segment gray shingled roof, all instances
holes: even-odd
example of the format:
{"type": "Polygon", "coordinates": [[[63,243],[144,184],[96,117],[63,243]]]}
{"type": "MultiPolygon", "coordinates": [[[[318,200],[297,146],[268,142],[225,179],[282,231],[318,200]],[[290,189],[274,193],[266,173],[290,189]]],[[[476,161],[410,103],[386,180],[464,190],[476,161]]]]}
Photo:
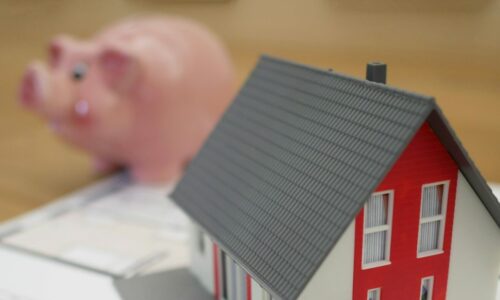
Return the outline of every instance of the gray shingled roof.
{"type": "MultiPolygon", "coordinates": [[[[296,299],[357,214],[369,196],[392,166],[424,121],[428,119],[448,133],[449,127],[442,117],[432,98],[409,93],[382,85],[264,56],[198,155],[193,161],[171,197],[260,283],[279,299],[296,299]]],[[[451,132],[449,136],[440,135],[468,162],[469,172],[484,197],[493,197],[494,203],[487,199],[490,211],[500,225],[499,205],[451,132]]]]}

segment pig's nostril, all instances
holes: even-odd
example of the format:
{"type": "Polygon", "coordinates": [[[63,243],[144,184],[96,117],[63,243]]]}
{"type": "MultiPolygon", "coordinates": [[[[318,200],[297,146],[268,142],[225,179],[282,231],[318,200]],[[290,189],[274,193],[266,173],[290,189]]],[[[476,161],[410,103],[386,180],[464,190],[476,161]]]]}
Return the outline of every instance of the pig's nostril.
{"type": "Polygon", "coordinates": [[[81,124],[86,124],[90,121],[90,117],[91,111],[90,113],[91,108],[88,101],[86,100],[80,100],[75,103],[73,108],[74,110],[74,115],[75,117],[77,122],[81,124]]]}
{"type": "Polygon", "coordinates": [[[84,100],[79,100],[81,101],[76,102],[74,108],[74,110],[77,116],[81,117],[85,117],[88,116],[89,112],[89,105],[88,101],[84,100]]]}

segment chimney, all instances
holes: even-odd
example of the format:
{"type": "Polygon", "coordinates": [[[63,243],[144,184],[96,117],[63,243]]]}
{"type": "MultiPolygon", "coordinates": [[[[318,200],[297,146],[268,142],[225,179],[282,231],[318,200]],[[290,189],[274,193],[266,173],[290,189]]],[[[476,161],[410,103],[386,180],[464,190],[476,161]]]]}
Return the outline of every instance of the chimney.
{"type": "Polygon", "coordinates": [[[367,64],[366,80],[370,81],[385,84],[386,82],[387,70],[387,66],[385,63],[379,62],[371,62],[367,64]]]}

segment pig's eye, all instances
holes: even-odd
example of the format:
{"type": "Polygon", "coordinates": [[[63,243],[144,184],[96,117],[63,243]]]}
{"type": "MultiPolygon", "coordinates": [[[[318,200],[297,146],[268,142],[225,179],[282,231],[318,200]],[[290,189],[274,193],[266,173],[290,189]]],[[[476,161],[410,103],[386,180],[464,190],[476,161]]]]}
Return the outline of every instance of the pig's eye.
{"type": "Polygon", "coordinates": [[[87,65],[84,63],[78,63],[74,68],[72,74],[72,76],[75,81],[79,81],[83,79],[84,78],[87,71],[87,65]]]}

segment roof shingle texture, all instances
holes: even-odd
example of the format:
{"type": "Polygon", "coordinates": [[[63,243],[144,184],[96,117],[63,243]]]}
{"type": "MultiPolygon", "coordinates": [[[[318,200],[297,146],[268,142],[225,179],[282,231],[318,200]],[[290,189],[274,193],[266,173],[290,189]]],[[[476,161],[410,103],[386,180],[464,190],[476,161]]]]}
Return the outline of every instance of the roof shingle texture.
{"type": "Polygon", "coordinates": [[[234,101],[198,155],[193,161],[171,197],[259,282],[279,299],[296,299],[357,214],[371,193],[389,170],[435,106],[431,98],[408,93],[377,84],[268,57],[263,57],[234,101]]]}

